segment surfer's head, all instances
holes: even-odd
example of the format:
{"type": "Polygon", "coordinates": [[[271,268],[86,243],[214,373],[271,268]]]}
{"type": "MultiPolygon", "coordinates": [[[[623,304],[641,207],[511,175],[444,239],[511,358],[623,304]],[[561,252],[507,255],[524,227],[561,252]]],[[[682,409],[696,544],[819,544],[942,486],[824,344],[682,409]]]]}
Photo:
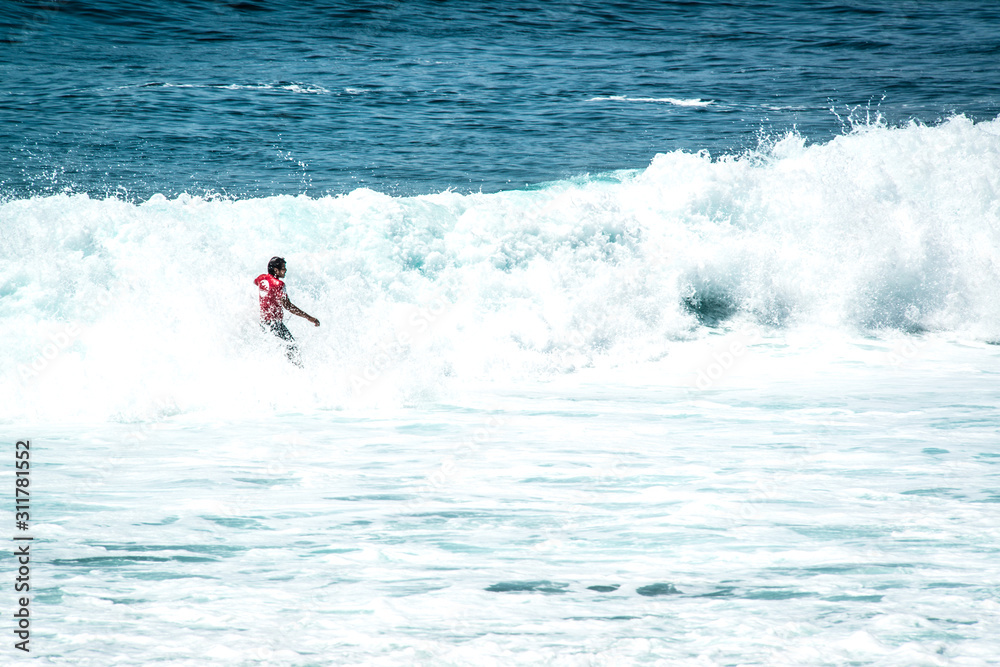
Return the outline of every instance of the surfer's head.
{"type": "Polygon", "coordinates": [[[285,260],[281,257],[276,256],[271,258],[268,264],[268,273],[273,276],[276,276],[278,271],[285,269],[285,260]]]}

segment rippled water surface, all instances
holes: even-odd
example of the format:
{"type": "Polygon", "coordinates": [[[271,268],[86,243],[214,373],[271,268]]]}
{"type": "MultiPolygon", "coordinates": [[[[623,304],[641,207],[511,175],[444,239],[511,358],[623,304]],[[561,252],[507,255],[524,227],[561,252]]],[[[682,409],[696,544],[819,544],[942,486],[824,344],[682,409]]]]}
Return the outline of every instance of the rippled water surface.
{"type": "Polygon", "coordinates": [[[914,120],[931,124],[956,113],[991,120],[1000,110],[995,64],[1000,48],[1000,8],[981,2],[832,3],[764,2],[522,3],[497,7],[492,3],[372,2],[359,3],[185,2],[132,3],[57,1],[8,2],[0,11],[0,181],[8,194],[72,189],[137,196],[213,191],[241,195],[344,193],[362,185],[395,194],[506,189],[580,175],[647,166],[654,154],[679,149],[720,154],[755,146],[758,132],[781,134],[794,128],[816,142],[840,133],[847,119],[880,114],[894,124],[914,120]]]}
{"type": "MultiPolygon", "coordinates": [[[[892,347],[851,345],[848,356],[805,374],[769,343],[753,348],[725,387],[704,391],[621,376],[481,392],[465,403],[369,414],[286,415],[222,426],[181,420],[54,432],[40,451],[39,484],[48,500],[35,549],[45,555],[40,646],[74,664],[98,664],[102,655],[135,655],[187,664],[201,654],[226,664],[634,664],[989,664],[999,649],[997,508],[1000,455],[996,447],[997,399],[998,357],[966,349],[935,342],[902,368],[891,365],[892,347]],[[878,369],[877,382],[854,366],[860,360],[878,369]],[[936,365],[943,355],[956,369],[950,373],[936,365]]],[[[689,355],[712,354],[712,347],[694,346],[689,355]]]]}

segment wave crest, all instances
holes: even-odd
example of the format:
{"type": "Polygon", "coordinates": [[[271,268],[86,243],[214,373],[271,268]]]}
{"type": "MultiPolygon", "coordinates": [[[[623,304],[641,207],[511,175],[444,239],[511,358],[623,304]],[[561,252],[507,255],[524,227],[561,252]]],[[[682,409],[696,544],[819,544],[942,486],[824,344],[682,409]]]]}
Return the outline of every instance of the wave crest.
{"type": "Polygon", "coordinates": [[[3,251],[21,260],[0,267],[0,318],[15,335],[4,349],[5,405],[24,415],[45,399],[76,415],[139,415],[164,403],[238,410],[251,406],[334,405],[344,397],[404,374],[418,386],[432,386],[443,376],[491,377],[563,371],[599,363],[638,363],[668,355],[674,342],[738,320],[771,327],[815,325],[850,331],[954,331],[984,340],[1000,337],[1000,203],[1000,121],[977,123],[959,116],[936,126],[861,126],[827,143],[811,145],[795,133],[774,139],[743,155],[713,158],[704,152],[657,154],[647,169],[494,194],[442,193],[401,199],[363,189],[341,197],[274,197],[240,200],[155,196],[141,203],[68,194],[4,202],[0,208],[3,251]],[[256,294],[251,281],[274,254],[286,256],[291,300],[324,322],[320,330],[291,322],[309,366],[303,375],[289,367],[256,325],[256,294]],[[294,378],[283,392],[261,391],[261,378],[294,378]]]}

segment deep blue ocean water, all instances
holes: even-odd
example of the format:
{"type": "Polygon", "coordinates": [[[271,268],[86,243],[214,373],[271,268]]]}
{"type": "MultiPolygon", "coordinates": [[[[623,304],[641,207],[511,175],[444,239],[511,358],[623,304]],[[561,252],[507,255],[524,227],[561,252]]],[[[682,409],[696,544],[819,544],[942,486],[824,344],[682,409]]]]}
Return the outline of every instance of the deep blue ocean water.
{"type": "MultiPolygon", "coordinates": [[[[1000,645],[1000,4],[983,2],[471,3],[0,2],[0,431],[1,538],[31,536],[31,660],[40,665],[668,665],[997,665],[1000,645]],[[283,343],[260,330],[256,278],[274,254],[286,257],[288,297],[323,325],[286,315],[305,366],[289,365],[283,343]],[[15,440],[31,440],[29,516],[19,529],[14,514],[15,440]]],[[[14,551],[0,553],[0,665],[25,657],[14,645],[14,551]]]]}
{"type": "Polygon", "coordinates": [[[342,194],[362,186],[393,194],[512,189],[560,179],[645,167],[655,154],[680,149],[725,154],[756,147],[759,137],[796,130],[810,141],[825,141],[842,132],[847,122],[881,115],[890,125],[914,121],[933,124],[958,113],[980,121],[1000,114],[1000,7],[990,2],[520,2],[515,4],[414,2],[142,2],[31,1],[3,2],[0,16],[0,187],[7,196],[69,189],[99,194],[122,191],[142,200],[155,193],[342,194]]]}

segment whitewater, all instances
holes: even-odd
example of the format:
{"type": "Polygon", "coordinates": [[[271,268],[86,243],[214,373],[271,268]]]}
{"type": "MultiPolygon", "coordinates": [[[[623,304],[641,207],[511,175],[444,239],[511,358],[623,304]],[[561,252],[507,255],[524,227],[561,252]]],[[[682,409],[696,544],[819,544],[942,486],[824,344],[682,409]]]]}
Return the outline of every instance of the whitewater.
{"type": "MultiPolygon", "coordinates": [[[[452,382],[549,377],[577,370],[674,363],[671,352],[726,330],[752,330],[762,338],[805,332],[818,340],[905,335],[990,344],[1000,339],[997,238],[1000,121],[974,123],[958,116],[936,127],[864,125],[823,145],[789,133],[737,157],[680,151],[656,156],[648,167],[492,194],[443,193],[396,198],[363,188],[339,197],[276,196],[257,199],[158,195],[141,202],[70,194],[5,201],[0,209],[4,253],[22,260],[2,267],[4,323],[20,334],[7,343],[3,403],[8,414],[56,419],[132,419],[156,415],[156,401],[174,403],[181,412],[256,415],[261,409],[337,409],[368,392],[396,402],[434,394],[452,382]],[[258,332],[256,295],[251,281],[274,254],[288,258],[290,295],[308,312],[322,313],[323,328],[298,328],[307,370],[288,369],[258,332]],[[281,396],[258,394],[261,377],[279,378],[286,386],[281,396]]],[[[692,379],[691,368],[664,373],[673,382],[692,379]]]]}
{"type": "Polygon", "coordinates": [[[393,196],[363,187],[342,195],[98,197],[74,191],[2,200],[0,314],[4,329],[0,419],[13,439],[33,438],[36,661],[51,665],[168,664],[772,664],[988,665],[1000,655],[997,407],[1000,402],[1000,123],[955,116],[937,124],[857,123],[829,141],[813,142],[795,132],[761,137],[756,149],[721,155],[679,150],[656,155],[648,166],[494,192],[393,196]],[[323,326],[291,318],[305,368],[289,365],[278,342],[260,333],[255,278],[274,254],[287,258],[289,297],[323,326]]]}

